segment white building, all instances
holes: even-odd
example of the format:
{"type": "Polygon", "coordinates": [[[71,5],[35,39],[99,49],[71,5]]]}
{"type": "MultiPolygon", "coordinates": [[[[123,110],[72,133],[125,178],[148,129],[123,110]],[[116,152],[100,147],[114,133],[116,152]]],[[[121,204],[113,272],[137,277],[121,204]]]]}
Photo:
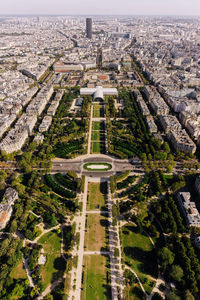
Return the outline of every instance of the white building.
{"type": "Polygon", "coordinates": [[[104,95],[111,95],[118,96],[118,92],[116,88],[103,88],[102,86],[98,86],[95,88],[81,88],[80,91],[80,95],[92,95],[94,100],[97,99],[103,99],[104,97],[104,95]]]}

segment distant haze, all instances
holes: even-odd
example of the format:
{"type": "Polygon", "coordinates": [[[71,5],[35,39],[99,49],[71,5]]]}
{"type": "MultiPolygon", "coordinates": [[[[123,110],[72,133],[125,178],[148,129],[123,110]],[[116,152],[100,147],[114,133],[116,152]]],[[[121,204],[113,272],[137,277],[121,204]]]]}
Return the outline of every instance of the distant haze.
{"type": "Polygon", "coordinates": [[[200,15],[200,0],[99,0],[31,0],[0,0],[0,15],[9,14],[45,14],[78,15],[82,14],[87,15],[114,15],[116,14],[121,15],[125,14],[130,15],[195,15],[200,15]]]}

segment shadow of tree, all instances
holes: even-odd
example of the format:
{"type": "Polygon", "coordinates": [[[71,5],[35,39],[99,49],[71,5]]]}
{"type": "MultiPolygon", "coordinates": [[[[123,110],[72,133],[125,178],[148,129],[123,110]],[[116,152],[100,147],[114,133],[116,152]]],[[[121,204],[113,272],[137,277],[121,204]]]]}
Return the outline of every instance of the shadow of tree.
{"type": "Polygon", "coordinates": [[[65,273],[66,265],[66,261],[61,257],[57,258],[54,261],[54,268],[59,271],[53,273],[52,276],[51,283],[55,282],[57,280],[62,277],[63,277],[64,271],[65,273]]]}
{"type": "Polygon", "coordinates": [[[136,260],[139,262],[138,269],[141,272],[148,275],[155,277],[157,273],[157,263],[154,249],[151,251],[145,251],[142,249],[138,247],[125,247],[124,250],[125,255],[134,260],[136,260]]]}
{"type": "Polygon", "coordinates": [[[108,227],[109,225],[109,221],[105,219],[101,219],[100,221],[100,225],[104,227],[108,227]]]}

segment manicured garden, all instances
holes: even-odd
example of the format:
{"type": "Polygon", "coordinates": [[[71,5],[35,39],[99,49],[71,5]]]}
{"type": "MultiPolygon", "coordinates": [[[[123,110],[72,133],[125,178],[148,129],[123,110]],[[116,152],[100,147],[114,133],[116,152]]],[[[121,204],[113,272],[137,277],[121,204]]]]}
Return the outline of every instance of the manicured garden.
{"type": "Polygon", "coordinates": [[[104,117],[104,107],[102,105],[94,104],[93,107],[93,118],[97,118],[104,117]]]}
{"type": "Polygon", "coordinates": [[[54,150],[54,155],[57,157],[64,158],[68,158],[69,153],[70,154],[73,154],[79,152],[80,152],[80,155],[83,151],[83,147],[84,141],[83,139],[79,139],[68,142],[64,142],[60,144],[57,145],[55,151],[54,150]]]}
{"type": "Polygon", "coordinates": [[[107,171],[112,169],[112,165],[108,163],[87,163],[83,165],[83,168],[88,171],[107,171]]]}
{"type": "Polygon", "coordinates": [[[81,296],[81,300],[91,300],[95,299],[104,300],[111,299],[110,273],[109,266],[109,262],[107,257],[99,255],[84,255],[83,279],[82,292],[81,296]]]}
{"type": "Polygon", "coordinates": [[[104,141],[105,139],[105,133],[100,131],[93,131],[92,134],[92,138],[91,136],[92,141],[104,141]]]}
{"type": "Polygon", "coordinates": [[[64,197],[70,198],[72,199],[76,198],[76,193],[70,191],[66,189],[60,185],[55,181],[51,175],[52,174],[46,174],[45,176],[45,180],[48,186],[51,187],[54,192],[64,197]]]}
{"type": "Polygon", "coordinates": [[[100,153],[104,154],[106,152],[105,145],[105,126],[104,122],[100,121],[94,121],[92,125],[92,136],[91,149],[91,153],[96,154],[100,153]]]}
{"type": "Polygon", "coordinates": [[[90,151],[94,154],[98,154],[100,153],[105,154],[105,149],[106,151],[105,146],[105,142],[92,142],[91,145],[92,151],[90,151]]]}
{"type": "Polygon", "coordinates": [[[56,175],[55,173],[55,177],[58,182],[58,183],[62,185],[68,189],[73,191],[77,191],[77,182],[73,180],[67,175],[63,176],[61,173],[57,173],[56,175]]]}
{"type": "Polygon", "coordinates": [[[94,121],[92,125],[92,130],[104,131],[105,129],[105,123],[102,121],[94,121]]]}
{"type": "Polygon", "coordinates": [[[100,109],[94,109],[93,112],[93,118],[100,118],[104,117],[104,109],[102,108],[98,108],[100,109]]]}

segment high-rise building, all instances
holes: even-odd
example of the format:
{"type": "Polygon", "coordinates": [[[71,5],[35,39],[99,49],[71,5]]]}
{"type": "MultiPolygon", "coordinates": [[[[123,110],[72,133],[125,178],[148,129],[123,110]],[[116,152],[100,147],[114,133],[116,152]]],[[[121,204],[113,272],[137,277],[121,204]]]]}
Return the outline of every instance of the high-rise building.
{"type": "Polygon", "coordinates": [[[86,18],[86,34],[87,38],[91,39],[92,37],[92,18],[86,18]]]}

